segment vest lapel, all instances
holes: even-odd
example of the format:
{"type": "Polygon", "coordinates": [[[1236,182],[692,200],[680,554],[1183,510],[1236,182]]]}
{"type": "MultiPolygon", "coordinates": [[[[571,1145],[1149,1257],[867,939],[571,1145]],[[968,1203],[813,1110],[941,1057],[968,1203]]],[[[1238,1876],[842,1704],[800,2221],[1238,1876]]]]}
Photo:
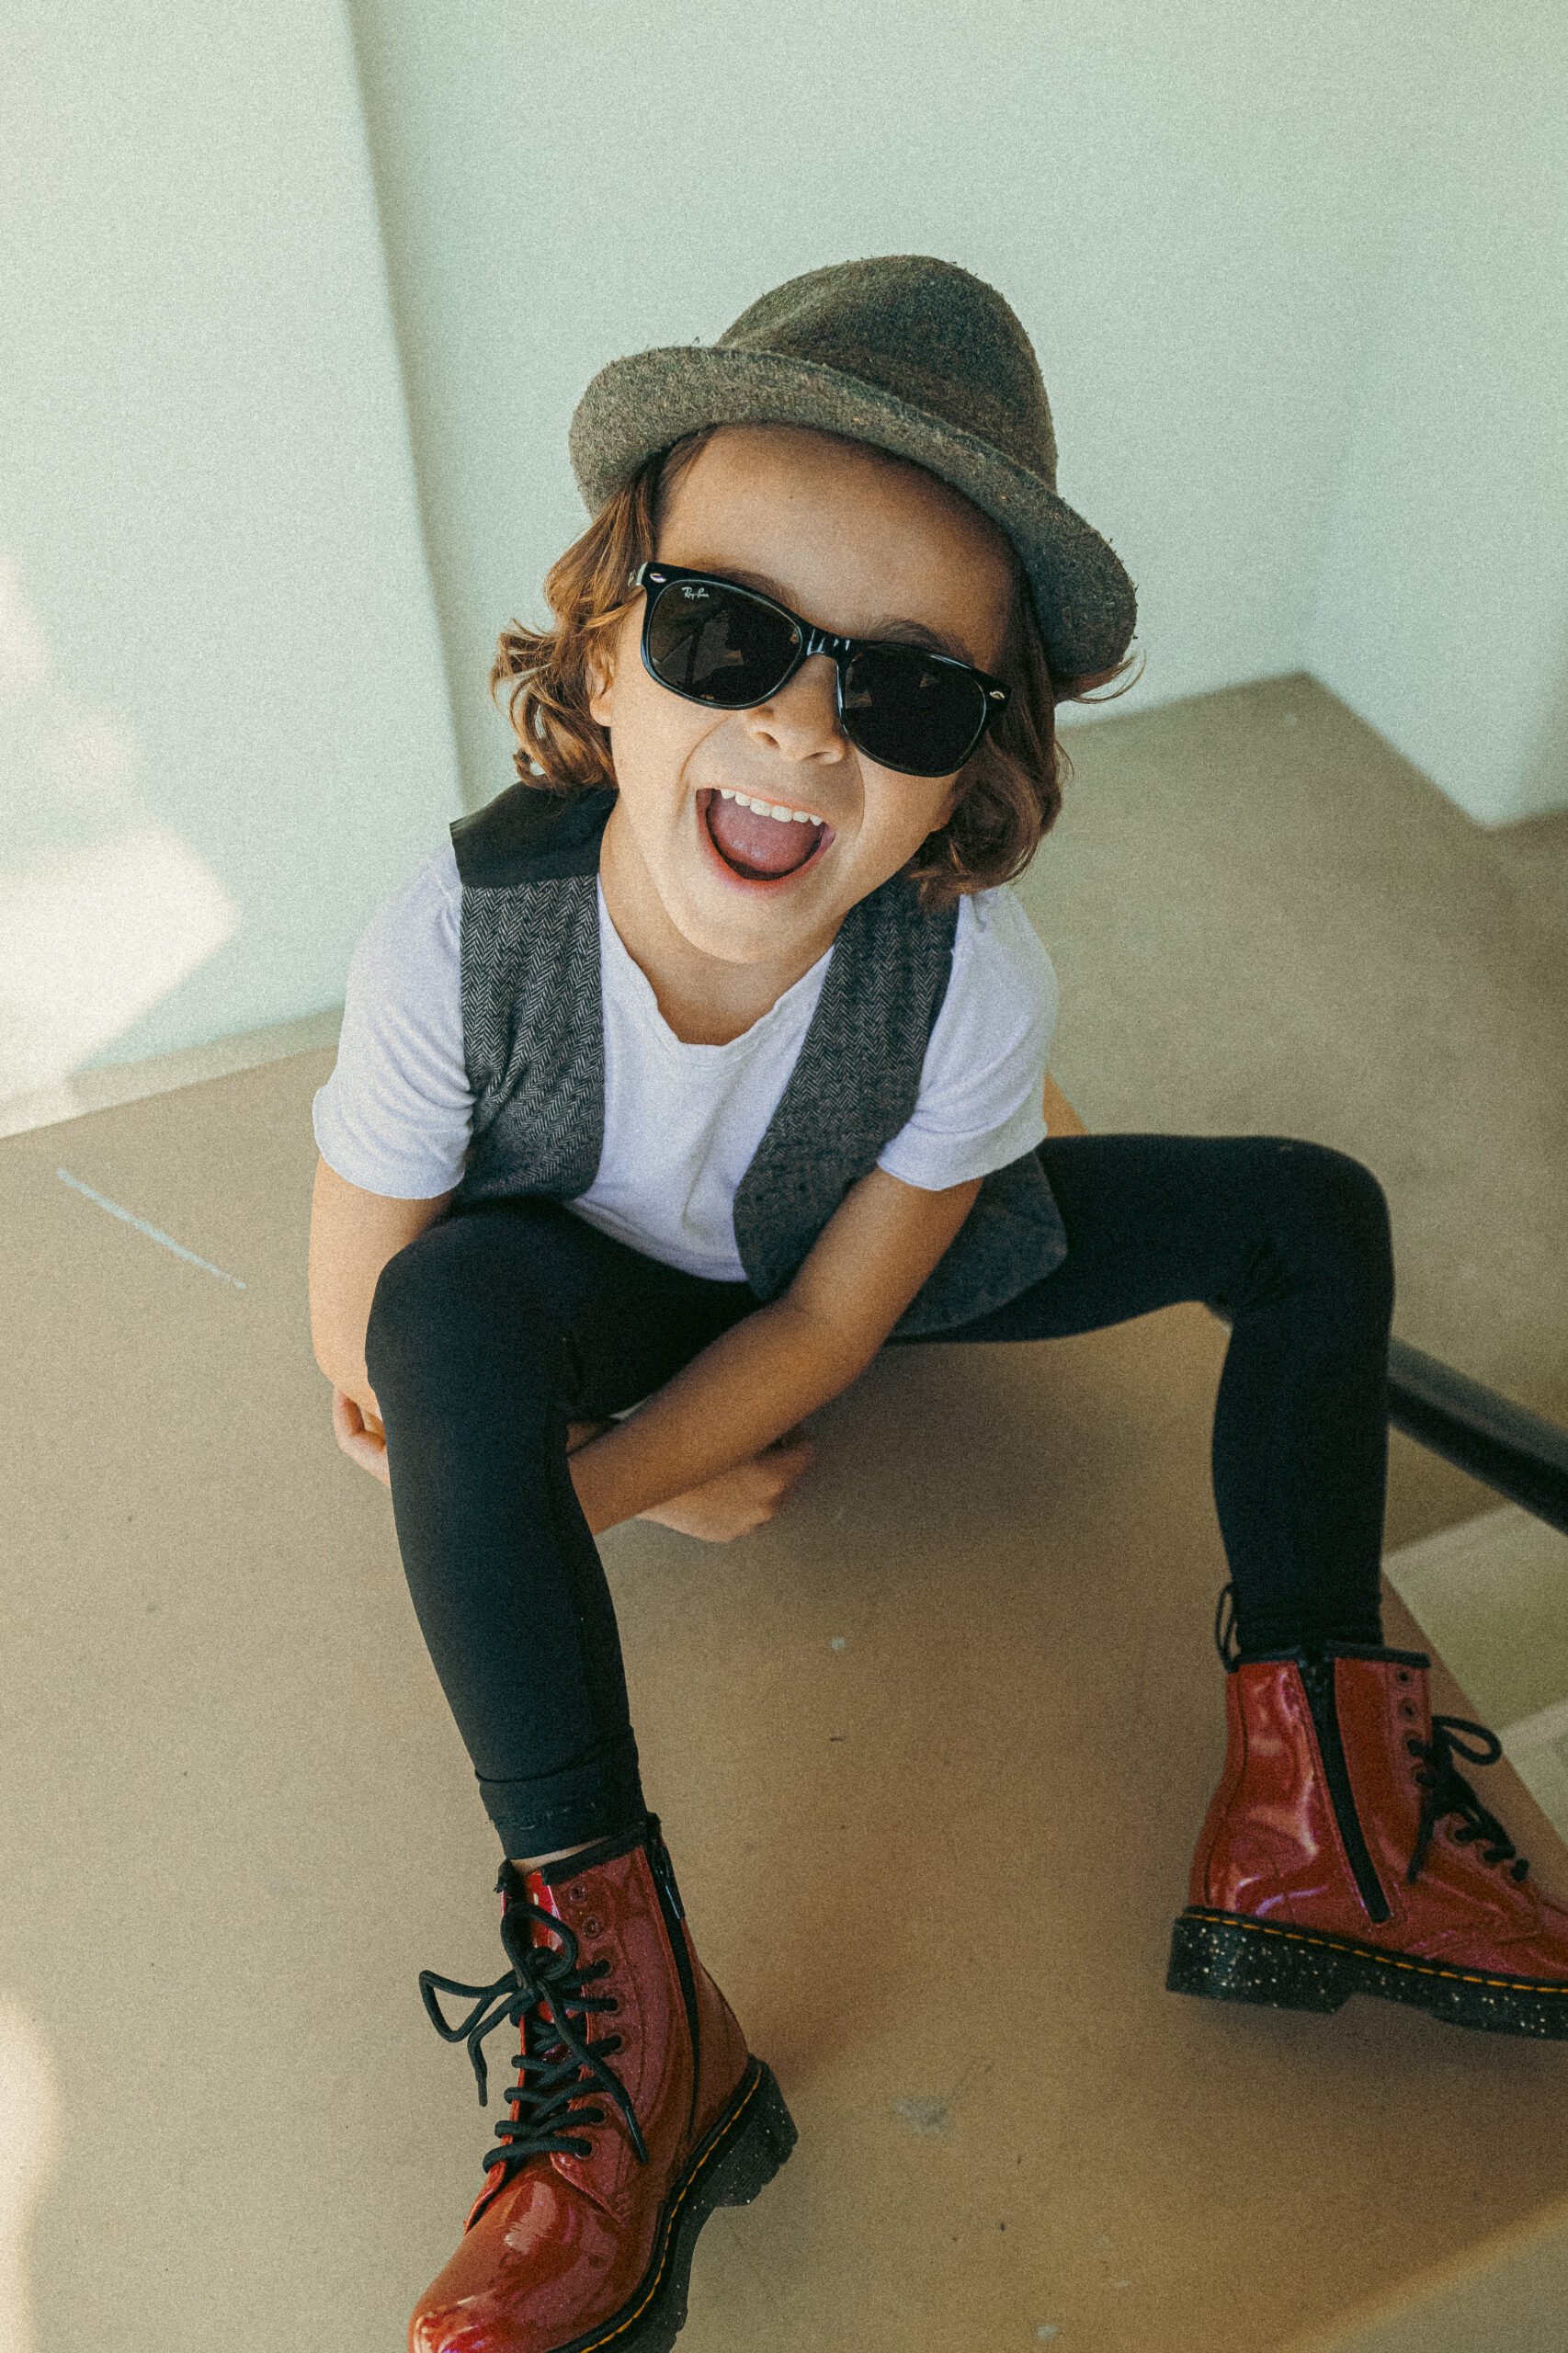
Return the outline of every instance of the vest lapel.
{"type": "Polygon", "coordinates": [[[926,1049],[949,979],[958,908],[936,919],[920,918],[908,884],[894,876],[849,909],[835,937],[821,994],[796,1063],[764,1136],[737,1188],[733,1207],[736,1246],[754,1289],[769,1300],[786,1285],[848,1189],[874,1165],[879,1150],[909,1119],[917,1102],[926,1049]]]}
{"type": "Polygon", "coordinates": [[[470,1148],[457,1198],[461,1203],[523,1193],[574,1199],[594,1183],[603,1148],[605,1081],[602,994],[597,896],[600,837],[616,796],[613,789],[563,799],[519,781],[481,810],[450,824],[461,882],[460,961],[465,1064],[475,1099],[470,1148]]]}

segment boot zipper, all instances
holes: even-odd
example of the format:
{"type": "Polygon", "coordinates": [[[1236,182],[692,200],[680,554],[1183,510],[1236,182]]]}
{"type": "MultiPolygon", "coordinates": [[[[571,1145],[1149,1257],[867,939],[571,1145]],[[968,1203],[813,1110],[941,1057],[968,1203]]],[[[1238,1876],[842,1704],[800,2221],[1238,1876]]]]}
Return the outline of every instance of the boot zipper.
{"type": "Polygon", "coordinates": [[[1333,1662],[1326,1656],[1301,1655],[1301,1672],[1314,1722],[1333,1806],[1363,1904],[1373,1922],[1385,1922],[1392,1916],[1392,1909],[1381,1886],[1356,1810],[1335,1701],[1333,1662]]]}
{"type": "Polygon", "coordinates": [[[699,2073],[700,2057],[699,2015],[695,1983],[684,1934],[678,1925],[685,1916],[670,1856],[660,1833],[655,1831],[650,1842],[649,1855],[665,1916],[667,1932],[680,1980],[688,2027],[693,2065],[693,2077],[687,2134],[693,2131],[698,2107],[699,2073]]]}

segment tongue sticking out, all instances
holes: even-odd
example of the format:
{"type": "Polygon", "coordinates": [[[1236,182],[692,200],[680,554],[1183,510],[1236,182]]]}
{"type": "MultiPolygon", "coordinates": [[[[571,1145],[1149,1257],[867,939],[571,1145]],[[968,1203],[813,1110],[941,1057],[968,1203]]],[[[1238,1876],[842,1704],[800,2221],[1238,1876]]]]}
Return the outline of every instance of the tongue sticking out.
{"type": "Polygon", "coordinates": [[[780,821],[722,796],[715,789],[709,795],[707,819],[712,837],[726,860],[744,871],[775,876],[795,870],[812,854],[821,837],[823,827],[780,821]]]}

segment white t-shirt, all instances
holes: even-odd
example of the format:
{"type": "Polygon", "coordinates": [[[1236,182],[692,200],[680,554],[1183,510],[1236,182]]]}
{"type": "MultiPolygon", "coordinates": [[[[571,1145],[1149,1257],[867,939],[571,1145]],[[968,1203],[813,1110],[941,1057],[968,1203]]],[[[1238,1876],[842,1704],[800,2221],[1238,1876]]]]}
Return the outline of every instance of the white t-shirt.
{"type": "MultiPolygon", "coordinates": [[[[682,1042],[664,1020],[652,985],[611,923],[601,886],[597,888],[606,1072],[604,1148],[593,1186],[564,1206],[609,1234],[656,1259],[716,1280],[746,1279],[733,1239],[733,1199],[790,1078],[826,976],[831,948],[742,1035],[721,1045],[682,1042]]],[[[312,1128],[320,1154],[349,1183],[389,1197],[426,1199],[455,1189],[462,1176],[474,1102],[464,1064],[460,955],[461,884],[450,839],[372,917],[351,957],[335,1067],[312,1101],[312,1128]]],[[[915,1187],[937,1190],[991,1172],[1031,1150],[1047,1133],[1041,1101],[1060,998],[1054,966],[1010,885],[1002,884],[960,900],[951,978],[927,1047],[915,1111],[880,1153],[877,1165],[915,1187]]]]}

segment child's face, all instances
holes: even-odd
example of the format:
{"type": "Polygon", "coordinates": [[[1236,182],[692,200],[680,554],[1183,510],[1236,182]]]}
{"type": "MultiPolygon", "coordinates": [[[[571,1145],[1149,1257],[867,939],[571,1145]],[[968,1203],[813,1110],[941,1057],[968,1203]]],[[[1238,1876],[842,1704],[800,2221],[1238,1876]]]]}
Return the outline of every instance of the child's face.
{"type": "MultiPolygon", "coordinates": [[[[775,698],[748,710],[712,710],[666,690],[647,673],[640,653],[644,600],[640,594],[610,645],[609,674],[588,708],[610,730],[618,797],[606,828],[600,868],[656,922],[649,890],[690,949],[732,966],[806,966],[826,949],[849,908],[904,866],[960,798],[960,775],[927,779],[881,767],[849,743],[837,725],[835,667],[825,654],[807,659],[775,698]],[[826,820],[834,837],[799,878],[755,890],[731,879],[704,834],[699,791],[722,786],[826,820]]],[[[994,675],[1000,661],[1012,585],[1006,540],[986,517],[942,481],[867,448],[793,426],[732,426],[716,433],[675,487],[655,552],[669,563],[733,576],[744,572],[803,619],[839,634],[879,637],[897,620],[924,622],[951,652],[994,675]]]]}

